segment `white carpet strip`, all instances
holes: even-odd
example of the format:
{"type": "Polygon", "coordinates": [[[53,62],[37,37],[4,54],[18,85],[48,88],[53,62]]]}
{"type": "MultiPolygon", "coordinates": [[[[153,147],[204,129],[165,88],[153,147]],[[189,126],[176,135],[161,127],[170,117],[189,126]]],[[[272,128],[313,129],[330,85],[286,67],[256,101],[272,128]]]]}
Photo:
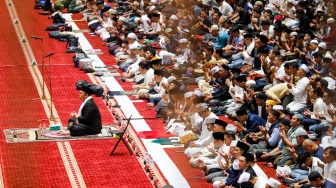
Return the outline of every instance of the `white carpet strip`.
{"type": "Polygon", "coordinates": [[[62,160],[69,178],[72,188],[86,188],[86,185],[83,178],[77,163],[71,147],[69,142],[57,142],[57,144],[59,151],[61,155],[62,160]]]}
{"type": "MultiPolygon", "coordinates": [[[[150,155],[158,166],[170,184],[176,188],[186,188],[191,187],[173,162],[165,152],[163,148],[160,144],[155,144],[150,142],[150,140],[143,139],[143,142],[146,148],[150,155]]],[[[115,99],[120,106],[122,110],[126,117],[129,117],[132,113],[132,118],[143,118],[134,106],[131,100],[126,96],[114,96],[115,99]]],[[[123,89],[114,77],[101,77],[110,91],[123,91],[123,89]]],[[[147,123],[143,120],[131,120],[132,125],[137,132],[144,131],[149,131],[151,130],[147,123]]],[[[76,33],[76,36],[79,37],[79,41],[80,45],[84,51],[93,49],[89,42],[82,33],[76,33]]],[[[88,55],[93,61],[93,66],[106,66],[100,59],[97,55],[88,55]]],[[[67,23],[70,24],[74,30],[79,30],[79,29],[75,22],[71,22],[67,23]]],[[[73,14],[63,14],[63,17],[67,20],[72,20],[71,15],[73,14]]],[[[96,40],[100,40],[98,36],[96,40]]],[[[112,55],[111,58],[115,58],[112,55]]]]}

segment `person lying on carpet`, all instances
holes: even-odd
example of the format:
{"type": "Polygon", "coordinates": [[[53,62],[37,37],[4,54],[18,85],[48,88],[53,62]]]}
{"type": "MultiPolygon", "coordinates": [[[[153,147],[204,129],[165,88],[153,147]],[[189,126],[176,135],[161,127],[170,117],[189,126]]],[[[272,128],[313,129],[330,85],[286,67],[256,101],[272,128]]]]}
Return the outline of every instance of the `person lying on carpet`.
{"type": "Polygon", "coordinates": [[[68,122],[68,130],[70,131],[70,135],[73,136],[79,136],[88,135],[99,134],[101,131],[102,127],[101,116],[98,108],[93,99],[91,95],[95,92],[89,87],[91,85],[83,85],[79,93],[79,97],[81,101],[83,101],[79,109],[79,113],[73,112],[72,111],[71,116],[68,122]]]}

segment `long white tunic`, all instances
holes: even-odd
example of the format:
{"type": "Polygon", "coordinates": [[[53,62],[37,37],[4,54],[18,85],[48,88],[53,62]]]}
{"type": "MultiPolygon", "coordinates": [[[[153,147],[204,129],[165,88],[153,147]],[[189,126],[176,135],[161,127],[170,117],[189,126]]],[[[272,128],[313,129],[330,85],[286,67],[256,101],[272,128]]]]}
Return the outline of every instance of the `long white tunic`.
{"type": "Polygon", "coordinates": [[[307,91],[307,85],[309,84],[309,80],[307,77],[303,77],[305,78],[300,79],[295,87],[292,88],[292,93],[294,97],[294,100],[286,106],[291,110],[289,111],[297,111],[306,107],[307,91]]]}

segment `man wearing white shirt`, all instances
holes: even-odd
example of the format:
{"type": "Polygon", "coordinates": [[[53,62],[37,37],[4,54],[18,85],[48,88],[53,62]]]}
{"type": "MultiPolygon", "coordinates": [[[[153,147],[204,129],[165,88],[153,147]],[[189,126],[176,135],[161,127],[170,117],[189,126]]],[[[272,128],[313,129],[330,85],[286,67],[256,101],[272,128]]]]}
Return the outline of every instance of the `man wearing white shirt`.
{"type": "Polygon", "coordinates": [[[275,69],[274,67],[273,80],[273,85],[275,85],[279,83],[283,83],[285,81],[284,76],[285,78],[286,74],[284,67],[284,57],[280,55],[279,55],[275,57],[274,63],[275,69]]]}
{"type": "Polygon", "coordinates": [[[199,152],[206,147],[206,145],[210,143],[211,142],[213,138],[212,135],[212,131],[209,131],[208,126],[207,128],[207,123],[213,123],[215,119],[218,119],[218,117],[208,109],[208,107],[206,103],[201,103],[196,106],[196,111],[199,115],[201,117],[204,119],[200,132],[200,136],[199,137],[196,141],[192,141],[189,145],[189,147],[183,152],[190,158],[194,155],[199,152]]]}
{"type": "Polygon", "coordinates": [[[272,25],[271,24],[268,20],[263,20],[261,23],[261,33],[259,34],[265,35],[268,39],[272,39],[274,36],[274,26],[272,25]]]}
{"type": "Polygon", "coordinates": [[[167,78],[163,77],[163,71],[159,70],[154,70],[154,86],[152,90],[145,94],[145,97],[149,99],[150,103],[152,103],[157,104],[162,98],[162,94],[166,93],[165,92],[165,90],[163,86],[165,84],[167,84],[167,78]]]}
{"type": "Polygon", "coordinates": [[[217,3],[219,7],[219,11],[223,14],[221,15],[227,17],[233,13],[233,10],[230,4],[229,4],[224,0],[216,0],[217,3]]]}
{"type": "Polygon", "coordinates": [[[326,179],[334,183],[336,183],[336,148],[331,146],[328,147],[324,149],[323,158],[325,163],[327,163],[324,166],[324,175],[325,179],[326,179]]]}
{"type": "MultiPolygon", "coordinates": [[[[309,96],[311,100],[312,102],[313,100],[313,112],[310,112],[307,108],[304,112],[304,118],[305,118],[302,123],[304,127],[308,128],[309,127],[312,125],[313,125],[317,124],[321,122],[322,123],[320,117],[319,119],[320,114],[324,116],[324,117],[328,115],[327,109],[328,109],[322,98],[323,97],[323,93],[321,89],[322,88],[316,87],[315,89],[311,89],[309,92],[309,96]]],[[[324,120],[323,123],[326,123],[324,120]]]]}
{"type": "Polygon", "coordinates": [[[152,86],[152,82],[154,75],[154,70],[151,68],[150,67],[149,63],[145,62],[141,62],[140,64],[139,62],[139,69],[140,73],[144,76],[144,83],[132,86],[133,90],[137,91],[137,96],[138,94],[139,98],[145,98],[145,95],[149,90],[152,86]]]}
{"type": "Polygon", "coordinates": [[[308,67],[304,64],[302,64],[297,72],[297,74],[299,78],[299,80],[296,85],[289,83],[287,85],[288,88],[292,89],[292,93],[294,97],[294,101],[288,104],[286,108],[288,108],[292,113],[297,112],[301,112],[306,108],[307,90],[307,85],[309,84],[309,80],[306,76],[306,74],[310,71],[308,67]]]}

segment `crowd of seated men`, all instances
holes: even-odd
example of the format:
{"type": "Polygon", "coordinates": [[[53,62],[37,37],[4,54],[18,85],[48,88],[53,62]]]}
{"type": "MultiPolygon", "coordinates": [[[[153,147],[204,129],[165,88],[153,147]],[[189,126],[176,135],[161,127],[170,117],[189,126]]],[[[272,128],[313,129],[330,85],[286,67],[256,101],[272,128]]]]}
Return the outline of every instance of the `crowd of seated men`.
{"type": "MultiPolygon", "coordinates": [[[[185,146],[185,154],[190,160],[191,167],[203,169],[207,181],[215,187],[280,187],[280,182],[266,175],[255,161],[264,161],[271,168],[288,166],[291,170],[289,175],[282,178],[283,183],[295,187],[336,187],[336,99],[334,98],[336,86],[335,46],[333,42],[336,38],[335,8],[333,0],[290,0],[286,1],[278,0],[226,0],[146,0],[116,1],[113,8],[102,0],[87,0],[83,4],[81,12],[83,19],[89,21],[98,20],[99,24],[94,31],[106,45],[117,62],[118,66],[124,73],[125,81],[133,83],[134,96],[148,100],[148,105],[155,106],[157,118],[162,118],[167,132],[176,135],[185,146]],[[195,90],[190,85],[197,86],[195,90]]],[[[60,9],[54,7],[56,11],[65,11],[60,9]]]]}

